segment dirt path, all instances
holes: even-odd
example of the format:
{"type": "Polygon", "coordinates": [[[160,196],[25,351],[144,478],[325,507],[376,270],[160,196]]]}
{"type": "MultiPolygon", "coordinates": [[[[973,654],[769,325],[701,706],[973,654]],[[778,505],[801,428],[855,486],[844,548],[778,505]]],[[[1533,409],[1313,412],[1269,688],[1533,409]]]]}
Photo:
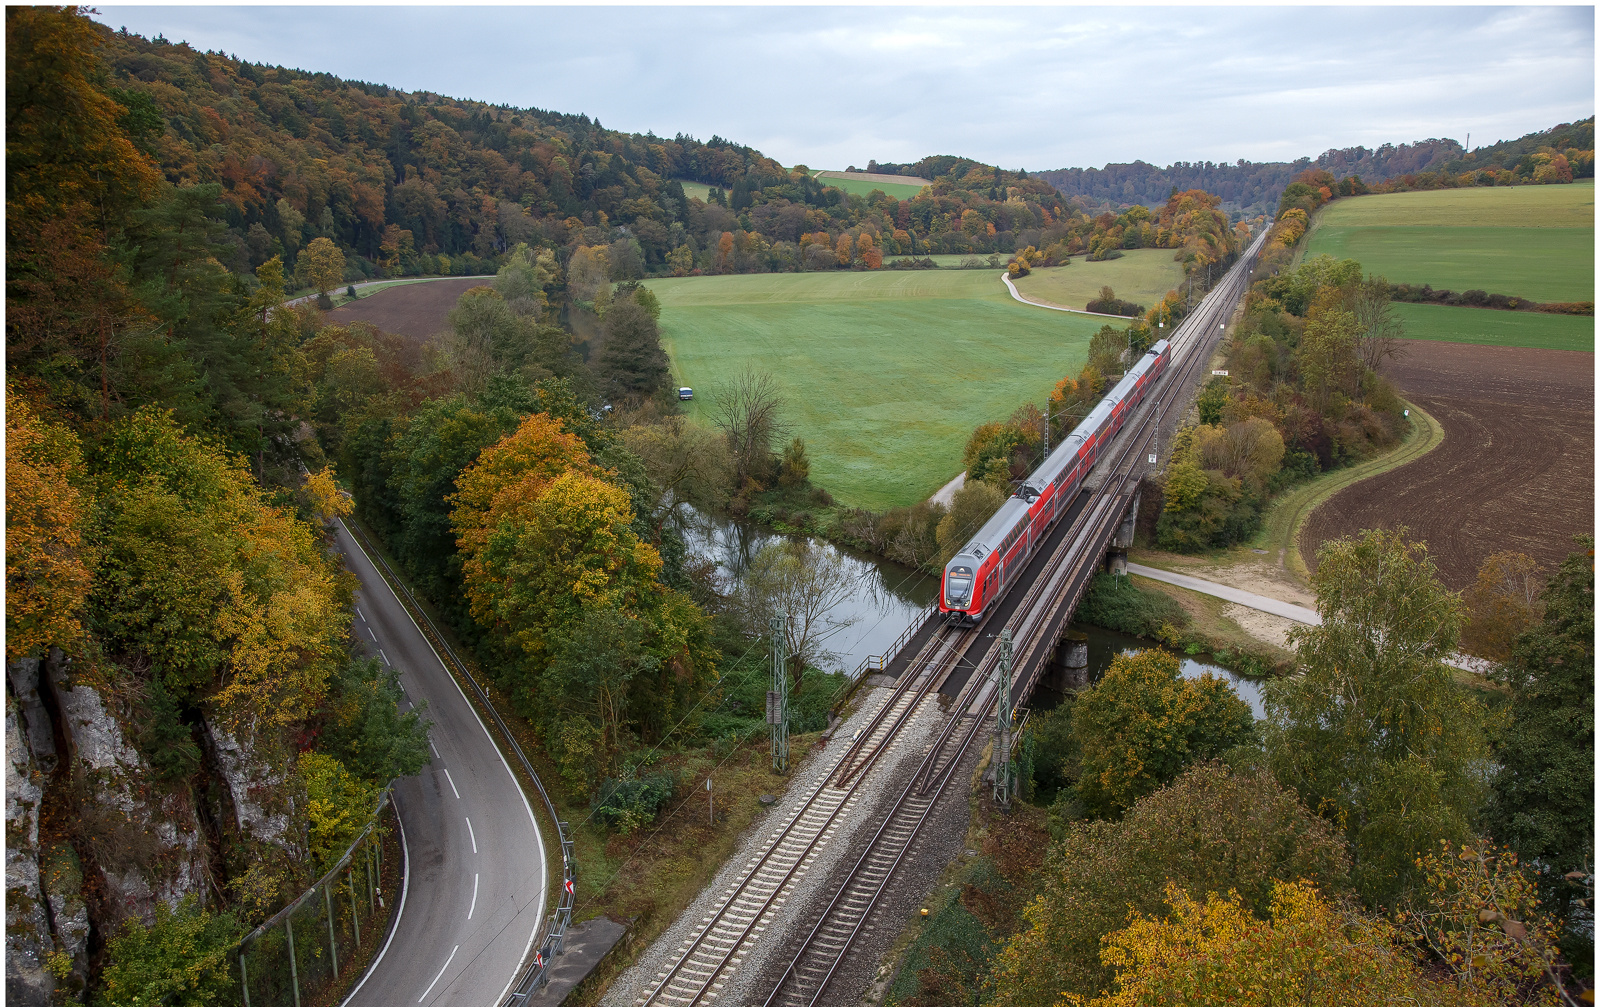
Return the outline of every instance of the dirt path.
{"type": "Polygon", "coordinates": [[[1456,590],[1470,586],[1483,559],[1492,552],[1509,549],[1525,552],[1551,570],[1572,550],[1572,536],[1594,531],[1594,355],[1582,352],[1477,346],[1429,341],[1407,341],[1405,356],[1386,369],[1405,395],[1429,411],[1445,430],[1445,442],[1418,461],[1356,484],[1330,498],[1311,515],[1300,536],[1301,551],[1313,570],[1318,544],[1365,528],[1406,526],[1426,543],[1445,583],[1456,590]]]}

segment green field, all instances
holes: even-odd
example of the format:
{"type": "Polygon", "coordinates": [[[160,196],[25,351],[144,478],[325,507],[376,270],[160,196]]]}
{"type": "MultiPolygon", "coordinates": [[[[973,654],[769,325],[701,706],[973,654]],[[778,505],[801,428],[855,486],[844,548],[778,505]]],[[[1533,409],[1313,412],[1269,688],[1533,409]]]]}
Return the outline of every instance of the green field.
{"type": "Polygon", "coordinates": [[[1595,346],[1595,319],[1591,316],[1576,316],[1470,308],[1441,305],[1396,303],[1393,308],[1404,324],[1406,338],[1501,346],[1584,351],[1593,353],[1595,346]]]}
{"type": "Polygon", "coordinates": [[[1079,369],[1101,320],[1030,308],[1013,300],[993,269],[750,275],[647,280],[662,303],[663,344],[672,359],[675,379],[697,390],[689,414],[708,424],[716,388],[749,364],[771,373],[787,399],[786,417],[810,448],[813,482],[830,490],[841,503],[879,508],[923,500],[960,471],[962,449],[972,429],[981,422],[1004,419],[1024,401],[1042,402],[1056,379],[1079,369]]]}
{"type": "Polygon", "coordinates": [[[918,184],[885,183],[854,177],[849,173],[814,172],[814,176],[823,184],[839,188],[850,194],[854,194],[865,197],[875,190],[882,190],[886,195],[902,200],[915,197],[925,186],[918,184]]]}
{"type": "Polygon", "coordinates": [[[1368,273],[1381,275],[1396,283],[1423,284],[1456,291],[1476,289],[1546,301],[1592,301],[1594,297],[1594,187],[1592,179],[1568,185],[1493,187],[1376,195],[1338,200],[1321,211],[1305,252],[1359,260],[1368,273]]]}
{"type": "Polygon", "coordinates": [[[705,183],[682,179],[678,180],[688,198],[698,198],[703,201],[709,201],[709,191],[711,187],[705,183]]]}
{"type": "Polygon", "coordinates": [[[1092,263],[1083,258],[1074,259],[1069,265],[1037,269],[1015,283],[1020,293],[1029,298],[1065,307],[1082,310],[1087,302],[1097,297],[1102,286],[1111,285],[1119,298],[1149,307],[1155,305],[1169,291],[1176,288],[1182,280],[1182,264],[1174,260],[1171,249],[1137,249],[1125,251],[1122,258],[1092,263]]]}

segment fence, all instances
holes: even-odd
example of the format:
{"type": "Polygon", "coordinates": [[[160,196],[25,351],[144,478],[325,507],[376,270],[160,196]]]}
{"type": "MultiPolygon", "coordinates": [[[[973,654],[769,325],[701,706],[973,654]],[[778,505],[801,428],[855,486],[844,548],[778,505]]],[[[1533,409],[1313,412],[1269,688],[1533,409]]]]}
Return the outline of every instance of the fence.
{"type": "Polygon", "coordinates": [[[242,1007],[302,1007],[315,1001],[342,979],[348,983],[353,971],[384,938],[391,907],[383,897],[384,839],[393,810],[386,787],[368,825],[328,872],[286,908],[242,938],[236,960],[242,1007]]]}

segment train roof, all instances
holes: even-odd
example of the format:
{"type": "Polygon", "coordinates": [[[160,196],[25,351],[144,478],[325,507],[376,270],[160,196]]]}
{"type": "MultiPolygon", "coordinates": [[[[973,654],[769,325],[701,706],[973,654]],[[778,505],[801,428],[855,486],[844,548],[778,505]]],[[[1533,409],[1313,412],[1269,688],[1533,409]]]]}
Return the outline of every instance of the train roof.
{"type": "Polygon", "coordinates": [[[961,550],[963,554],[974,554],[974,548],[981,545],[984,549],[984,556],[997,549],[1007,534],[1015,527],[1019,520],[1025,520],[1028,512],[1028,505],[1018,497],[1010,497],[1003,503],[998,511],[993,515],[961,550]]]}

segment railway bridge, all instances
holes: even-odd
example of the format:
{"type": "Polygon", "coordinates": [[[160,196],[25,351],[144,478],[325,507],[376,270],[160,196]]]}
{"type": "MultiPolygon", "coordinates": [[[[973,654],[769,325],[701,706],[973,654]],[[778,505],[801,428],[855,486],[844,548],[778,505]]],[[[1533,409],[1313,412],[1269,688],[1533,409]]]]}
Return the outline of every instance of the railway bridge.
{"type": "Polygon", "coordinates": [[[644,973],[606,1001],[635,1007],[758,1003],[786,1007],[857,1002],[884,940],[869,940],[884,902],[901,879],[942,798],[963,796],[963,770],[992,736],[996,766],[1005,766],[1018,710],[1038,685],[1076,607],[1110,550],[1126,546],[1139,486],[1186,410],[1231,316],[1246,290],[1263,235],[1170,336],[1173,357],[1164,375],[1131,415],[1008,594],[972,630],[946,626],[935,605],[882,666],[895,685],[881,691],[849,722],[850,740],[835,742],[812,779],[792,787],[788,810],[700,904],[635,969],[644,973]]]}

